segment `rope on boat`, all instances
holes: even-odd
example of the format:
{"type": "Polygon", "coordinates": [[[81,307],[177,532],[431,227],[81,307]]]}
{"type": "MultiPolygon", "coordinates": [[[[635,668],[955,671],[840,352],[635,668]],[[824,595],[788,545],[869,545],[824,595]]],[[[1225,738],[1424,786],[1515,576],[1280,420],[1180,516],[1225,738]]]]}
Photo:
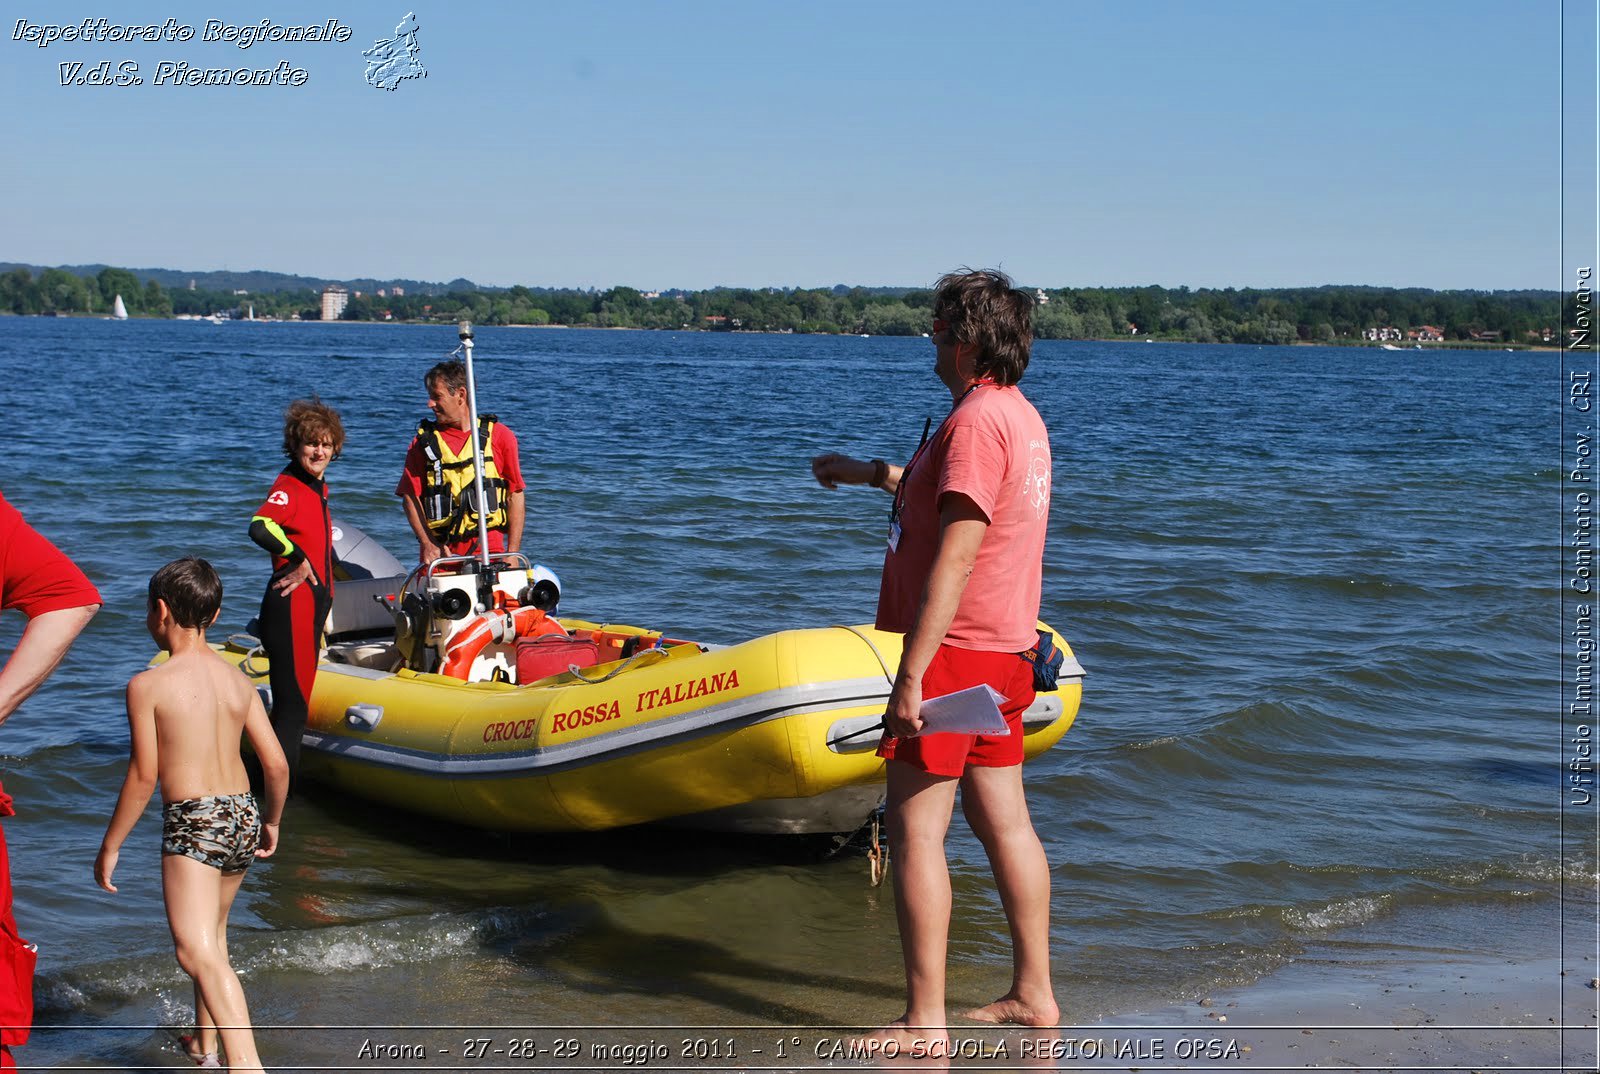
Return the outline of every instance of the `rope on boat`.
{"type": "MultiPolygon", "coordinates": [[[[835,628],[844,630],[857,636],[868,646],[876,657],[891,689],[893,688],[894,678],[881,652],[870,638],[855,627],[841,624],[832,624],[835,628]]],[[[882,732],[885,725],[882,720],[876,724],[841,736],[825,743],[831,748],[849,740],[869,734],[882,732]]]]}
{"type": "Polygon", "coordinates": [[[641,650],[623,660],[619,665],[604,675],[592,678],[584,674],[582,669],[575,665],[569,665],[568,672],[580,681],[589,684],[598,684],[606,682],[627,670],[637,661],[653,654],[664,656],[668,651],[663,648],[652,648],[641,650]]]}
{"type": "Polygon", "coordinates": [[[246,654],[239,664],[240,669],[252,678],[259,678],[268,674],[266,669],[257,668],[253,662],[256,656],[266,656],[264,644],[253,636],[246,633],[229,634],[226,640],[228,645],[244,650],[246,654]]]}
{"type": "Polygon", "coordinates": [[[877,659],[888,683],[892,688],[894,681],[894,673],[890,671],[888,664],[873,640],[856,627],[842,624],[832,624],[835,628],[844,630],[857,636],[869,647],[877,659]]]}
{"type": "Polygon", "coordinates": [[[868,854],[870,885],[875,888],[881,885],[887,874],[887,847],[883,845],[880,839],[880,823],[879,814],[875,812],[872,817],[870,843],[868,854]]]}
{"type": "MultiPolygon", "coordinates": [[[[875,888],[881,886],[888,873],[888,846],[882,841],[880,826],[881,811],[873,813],[870,826],[870,843],[867,854],[870,886],[875,888]]],[[[892,690],[894,682],[894,675],[880,650],[872,639],[856,627],[842,624],[833,624],[839,629],[845,630],[857,636],[867,645],[877,659],[887,682],[892,690]]],[[[863,734],[883,731],[884,724],[881,720],[876,726],[842,736],[834,742],[829,742],[830,746],[863,734]]]]}

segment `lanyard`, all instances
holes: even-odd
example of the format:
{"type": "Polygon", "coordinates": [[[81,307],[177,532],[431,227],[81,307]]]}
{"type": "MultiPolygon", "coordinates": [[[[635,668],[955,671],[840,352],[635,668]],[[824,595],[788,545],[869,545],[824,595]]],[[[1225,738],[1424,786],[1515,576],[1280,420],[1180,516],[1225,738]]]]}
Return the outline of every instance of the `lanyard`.
{"type": "MultiPolygon", "coordinates": [[[[927,418],[918,446],[903,469],[894,496],[889,517],[892,525],[898,525],[903,508],[911,472],[929,442],[929,430],[931,426],[931,418],[927,418]]],[[[942,421],[939,428],[942,431],[944,425],[966,399],[982,385],[995,385],[995,381],[989,378],[984,378],[972,383],[955,403],[942,421]]]]}

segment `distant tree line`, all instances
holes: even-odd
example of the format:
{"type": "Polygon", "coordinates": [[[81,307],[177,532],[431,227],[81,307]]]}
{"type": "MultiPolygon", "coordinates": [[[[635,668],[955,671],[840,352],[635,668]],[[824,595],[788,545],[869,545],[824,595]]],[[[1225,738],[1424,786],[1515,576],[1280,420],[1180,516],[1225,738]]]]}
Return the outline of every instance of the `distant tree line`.
{"type": "MultiPolygon", "coordinates": [[[[1371,329],[1394,328],[1403,334],[1431,326],[1447,341],[1491,340],[1519,344],[1558,341],[1564,301],[1569,325],[1576,314],[1573,298],[1553,291],[1441,291],[1353,286],[1277,289],[1198,289],[1150,287],[1048,289],[1035,310],[1035,334],[1048,339],[1143,338],[1208,343],[1352,342],[1371,329]]],[[[488,325],[566,325],[578,327],[916,335],[931,331],[931,291],[877,288],[737,289],[644,293],[627,286],[598,291],[519,287],[451,291],[443,294],[381,295],[352,291],[342,319],[449,322],[465,318],[488,325]]],[[[257,317],[319,319],[322,296],[313,289],[236,293],[202,289],[164,290],[153,278],[142,282],[129,270],[107,267],[90,277],[52,268],[35,275],[20,267],[0,274],[0,313],[108,314],[118,293],[132,316],[239,315],[252,306],[257,317]]]]}
{"type": "Polygon", "coordinates": [[[172,316],[173,310],[169,296],[155,280],[142,283],[134,274],[123,269],[107,268],[92,276],[80,276],[60,269],[46,268],[36,278],[25,268],[17,267],[0,275],[0,312],[19,314],[59,313],[68,314],[110,314],[119,293],[129,314],[162,317],[172,316]]]}

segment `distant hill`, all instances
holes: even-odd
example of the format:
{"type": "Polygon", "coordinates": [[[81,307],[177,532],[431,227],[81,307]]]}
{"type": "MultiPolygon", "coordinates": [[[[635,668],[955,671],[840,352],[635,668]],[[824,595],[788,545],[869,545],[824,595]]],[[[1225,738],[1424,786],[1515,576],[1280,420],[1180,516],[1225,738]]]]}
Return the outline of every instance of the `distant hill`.
{"type": "MultiPolygon", "coordinates": [[[[242,290],[254,294],[313,291],[318,292],[335,283],[352,291],[374,293],[380,288],[390,291],[398,285],[409,295],[439,295],[470,292],[502,293],[510,288],[479,285],[468,279],[460,278],[440,283],[398,278],[324,278],[257,270],[188,271],[164,268],[131,268],[94,264],[47,266],[16,262],[0,262],[0,273],[22,267],[35,277],[46,268],[55,268],[78,276],[93,277],[106,268],[119,268],[132,273],[142,283],[153,279],[166,290],[187,290],[192,280],[197,289],[228,294],[242,290]]],[[[829,289],[835,295],[846,295],[853,291],[870,295],[900,295],[918,289],[910,286],[854,287],[840,283],[829,289]]],[[[598,293],[596,288],[579,288],[528,286],[524,289],[533,294],[598,293]]],[[[790,293],[799,287],[760,287],[753,290],[771,293],[790,293]]],[[[694,289],[660,288],[662,294],[684,296],[695,293],[694,289]]],[[[714,293],[749,289],[728,285],[721,285],[703,290],[714,293]]]]}
{"type": "MultiPolygon", "coordinates": [[[[442,295],[447,293],[476,291],[497,292],[505,289],[481,287],[469,280],[460,278],[444,283],[399,279],[382,280],[370,278],[342,279],[320,278],[258,270],[188,271],[160,268],[128,268],[143,283],[152,278],[166,290],[186,290],[192,280],[198,289],[227,293],[242,290],[255,294],[291,291],[319,291],[334,283],[354,291],[375,292],[380,288],[391,289],[398,285],[408,294],[442,295]]],[[[45,268],[57,268],[79,276],[94,276],[106,268],[123,268],[101,264],[42,266],[24,263],[0,262],[0,273],[21,267],[36,275],[45,268]]]]}

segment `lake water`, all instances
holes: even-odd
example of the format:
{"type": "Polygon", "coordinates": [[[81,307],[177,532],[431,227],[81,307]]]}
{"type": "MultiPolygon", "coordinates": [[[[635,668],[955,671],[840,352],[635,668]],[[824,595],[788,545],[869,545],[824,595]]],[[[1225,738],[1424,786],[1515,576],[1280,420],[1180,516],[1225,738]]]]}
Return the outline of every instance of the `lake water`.
{"type": "MultiPolygon", "coordinates": [[[[1033,810],[1053,867],[1054,975],[1066,1019],[1113,1019],[1257,979],[1294,959],[1359,959],[1376,941],[1434,951],[1555,952],[1562,884],[1593,885],[1594,859],[1562,860],[1558,828],[1559,372],[1554,354],[1039,342],[1024,386],[1051,428],[1056,475],[1042,615],[1071,640],[1088,674],[1078,725],[1026,773],[1033,810]]],[[[174,1061],[161,1026],[186,1020],[190,990],[173,960],[160,902],[157,816],[149,815],[124,850],[117,897],[94,887],[89,870],[126,764],[122,685],[153,652],[143,629],[143,586],[154,567],[185,552],[211,558],[228,586],[219,637],[254,615],[268,567],[245,528],[278,468],[282,406],[314,391],[343,412],[349,444],[329,473],[333,510],[409,560],[414,546],[392,490],[423,400],[421,374],[457,343],[447,327],[56,320],[0,318],[0,366],[12,435],[0,489],[98,582],[107,603],[49,685],[0,730],[20,928],[40,945],[39,1024],[24,1061],[134,1066],[174,1061]]],[[[871,889],[859,854],[822,860],[764,843],[630,835],[552,839],[471,835],[317,793],[290,806],[281,853],[251,870],[233,918],[232,944],[269,1066],[348,1066],[373,1026],[820,1026],[881,1021],[901,1011],[899,951],[889,888],[871,889]]],[[[565,614],[646,624],[710,642],[872,617],[886,506],[880,493],[817,488],[806,460],[830,448],[902,461],[948,404],[925,339],[483,329],[478,338],[479,401],[518,431],[529,490],[528,549],[563,577],[565,614]]],[[[951,1009],[992,999],[1009,983],[1007,934],[980,848],[958,816],[949,843],[957,906],[951,942],[951,1009]]],[[[0,618],[0,648],[10,651],[22,622],[0,618]]],[[[474,1034],[441,1027],[426,1038],[445,1045],[474,1034]]]]}

